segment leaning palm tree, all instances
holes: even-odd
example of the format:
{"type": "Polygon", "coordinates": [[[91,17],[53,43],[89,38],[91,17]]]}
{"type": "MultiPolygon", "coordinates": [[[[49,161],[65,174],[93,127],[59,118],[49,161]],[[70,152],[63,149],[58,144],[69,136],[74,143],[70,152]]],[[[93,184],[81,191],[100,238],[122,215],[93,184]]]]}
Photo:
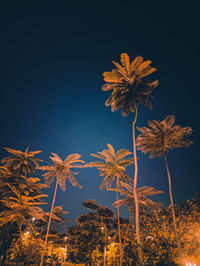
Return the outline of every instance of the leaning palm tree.
{"type": "MultiPolygon", "coordinates": [[[[121,199],[117,201],[113,204],[115,207],[120,206],[126,205],[128,207],[130,214],[130,224],[132,219],[132,218],[135,214],[135,210],[134,206],[135,204],[134,189],[135,188],[130,185],[126,183],[122,182],[121,181],[122,189],[121,187],[118,191],[121,195],[125,195],[125,198],[121,199]]],[[[153,187],[145,186],[143,187],[137,188],[137,195],[139,203],[139,205],[145,207],[145,208],[147,211],[151,211],[153,207],[158,206],[158,203],[155,202],[148,198],[150,196],[157,195],[165,192],[159,190],[155,190],[153,187]]],[[[125,240],[124,241],[122,251],[122,255],[123,255],[125,244],[125,240]]],[[[128,226],[126,231],[125,238],[125,239],[128,232],[128,226]]],[[[110,189],[113,190],[115,189],[110,189]]]]}
{"type": "Polygon", "coordinates": [[[81,155],[77,154],[78,153],[68,155],[64,162],[62,160],[57,154],[53,153],[52,154],[53,156],[49,158],[52,160],[53,164],[46,166],[42,166],[37,168],[39,169],[47,171],[43,176],[44,176],[47,185],[50,185],[54,180],[56,177],[56,182],[54,194],[52,202],[51,210],[48,223],[46,236],[40,264],[42,266],[43,264],[44,256],[46,249],[48,238],[50,227],[55,202],[58,185],[59,184],[61,189],[65,192],[66,186],[66,177],[70,183],[75,187],[78,186],[81,190],[81,187],[77,180],[76,180],[74,176],[78,173],[71,172],[71,168],[75,168],[80,167],[82,166],[75,163],[84,163],[84,161],[80,160],[81,155]]]}
{"type": "Polygon", "coordinates": [[[192,131],[191,127],[182,127],[179,125],[174,125],[175,119],[175,115],[168,115],[164,120],[160,121],[153,120],[148,122],[149,127],[145,127],[137,128],[142,134],[139,135],[137,139],[137,145],[138,149],[142,151],[145,154],[149,153],[150,154],[149,158],[159,157],[163,157],[164,159],[168,177],[170,199],[172,211],[173,222],[176,238],[178,242],[179,254],[180,257],[180,248],[178,239],[177,234],[177,230],[175,214],[171,183],[171,178],[166,156],[166,153],[170,150],[181,147],[188,147],[193,143],[187,137],[191,135],[192,131]]]}
{"type": "Polygon", "coordinates": [[[4,157],[1,161],[1,163],[11,171],[13,172],[13,171],[18,174],[25,174],[25,176],[27,176],[33,174],[31,173],[36,174],[36,167],[40,166],[39,165],[38,162],[43,160],[34,157],[34,156],[39,153],[41,153],[41,151],[29,151],[29,148],[26,149],[25,152],[19,151],[21,150],[16,150],[8,148],[5,148],[6,151],[12,154],[12,156],[4,157]]]}
{"type": "Polygon", "coordinates": [[[138,249],[138,255],[141,265],[143,260],[142,249],[142,245],[140,235],[139,209],[139,205],[137,195],[137,188],[138,170],[136,150],[135,131],[135,126],[137,118],[137,107],[140,103],[147,107],[151,109],[152,105],[149,99],[154,88],[156,88],[158,84],[157,80],[153,81],[145,78],[157,70],[149,65],[153,62],[149,60],[144,61],[142,56],[137,56],[131,63],[129,57],[126,53],[121,53],[121,65],[113,60],[113,64],[117,67],[110,72],[104,72],[103,74],[105,83],[102,88],[103,91],[113,90],[111,96],[107,100],[105,104],[106,106],[110,105],[113,112],[122,107],[122,115],[127,116],[130,111],[135,113],[135,117],[132,124],[133,132],[133,147],[135,167],[134,182],[135,211],[136,230],[138,249]]]}
{"type": "MultiPolygon", "coordinates": [[[[109,189],[112,185],[113,182],[116,181],[116,192],[117,202],[118,200],[118,190],[121,186],[120,181],[126,181],[124,182],[131,181],[129,177],[125,172],[126,167],[134,163],[132,158],[126,159],[124,158],[127,156],[133,154],[126,149],[122,149],[118,150],[115,154],[115,151],[112,145],[108,144],[107,143],[108,149],[106,150],[101,151],[103,152],[98,152],[98,154],[91,154],[91,156],[95,157],[104,161],[101,161],[88,163],[87,166],[94,167],[95,167],[100,170],[100,176],[105,176],[101,185],[100,184],[100,189],[104,188],[109,189]]],[[[119,206],[117,206],[118,226],[119,241],[120,247],[120,266],[122,262],[121,251],[121,242],[120,221],[119,206]]]]}

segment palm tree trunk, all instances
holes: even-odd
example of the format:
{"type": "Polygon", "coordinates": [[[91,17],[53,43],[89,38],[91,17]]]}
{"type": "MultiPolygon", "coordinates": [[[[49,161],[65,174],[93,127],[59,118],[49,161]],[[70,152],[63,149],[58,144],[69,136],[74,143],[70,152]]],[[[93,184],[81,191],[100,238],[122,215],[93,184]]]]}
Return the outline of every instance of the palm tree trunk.
{"type": "Polygon", "coordinates": [[[18,265],[18,263],[22,258],[23,251],[22,246],[23,248],[22,239],[22,222],[20,221],[18,222],[19,232],[20,233],[19,236],[20,234],[19,239],[19,256],[18,256],[16,261],[16,265],[18,265]]]}
{"type": "Polygon", "coordinates": [[[136,151],[136,147],[135,130],[135,126],[137,118],[137,108],[135,105],[135,117],[132,125],[133,129],[133,145],[134,161],[135,167],[134,184],[134,191],[135,209],[135,221],[136,233],[138,252],[139,264],[142,265],[143,261],[142,245],[140,235],[140,228],[139,211],[139,204],[137,194],[137,187],[138,171],[137,156],[136,151]]]}
{"type": "Polygon", "coordinates": [[[168,177],[169,189],[170,200],[172,209],[173,224],[175,233],[175,236],[177,243],[179,255],[179,261],[181,258],[180,243],[178,237],[177,230],[176,221],[175,212],[173,198],[172,193],[171,182],[171,178],[168,165],[166,155],[164,151],[164,159],[167,172],[168,177]]]}
{"type": "Polygon", "coordinates": [[[44,265],[43,264],[44,256],[46,249],[48,238],[50,227],[52,215],[54,207],[56,195],[58,186],[58,175],[57,178],[55,187],[54,196],[53,198],[51,210],[48,223],[47,231],[45,239],[45,241],[42,254],[41,257],[41,259],[40,266],[44,265]]]}
{"type": "MultiPolygon", "coordinates": [[[[122,265],[122,252],[121,237],[120,222],[120,217],[119,208],[119,204],[118,202],[117,208],[118,224],[118,232],[119,236],[120,252],[120,266],[122,265]]],[[[119,179],[117,177],[116,184],[116,191],[117,203],[119,198],[118,195],[119,183],[119,179]]]]}

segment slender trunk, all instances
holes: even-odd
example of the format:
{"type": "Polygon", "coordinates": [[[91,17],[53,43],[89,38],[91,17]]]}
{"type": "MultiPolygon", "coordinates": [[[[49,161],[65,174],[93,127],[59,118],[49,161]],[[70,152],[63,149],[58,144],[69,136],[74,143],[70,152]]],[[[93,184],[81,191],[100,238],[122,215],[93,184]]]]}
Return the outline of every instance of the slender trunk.
{"type": "Polygon", "coordinates": [[[175,236],[177,243],[179,255],[179,264],[181,260],[181,258],[180,243],[178,237],[177,230],[176,221],[175,212],[173,198],[172,193],[171,182],[171,178],[168,165],[166,155],[164,151],[164,159],[167,172],[168,177],[169,189],[170,200],[172,209],[173,224],[175,233],[175,236]]]}
{"type": "Polygon", "coordinates": [[[44,256],[46,249],[48,238],[50,227],[52,215],[54,207],[56,195],[58,186],[58,175],[57,177],[56,184],[54,193],[54,197],[53,198],[51,210],[48,223],[47,231],[45,239],[45,241],[42,254],[41,257],[41,259],[40,266],[44,265],[43,264],[44,256]]]}
{"type": "Polygon", "coordinates": [[[21,220],[18,224],[20,234],[19,239],[20,239],[19,242],[19,256],[18,256],[16,261],[16,265],[18,265],[18,263],[22,258],[22,253],[23,255],[22,251],[23,253],[22,246],[22,225],[21,220]]]}
{"type": "Polygon", "coordinates": [[[140,235],[140,228],[139,211],[139,204],[137,194],[137,187],[138,171],[137,156],[136,151],[136,147],[135,130],[135,126],[137,118],[137,108],[135,105],[135,118],[132,125],[133,129],[133,145],[134,161],[135,167],[134,184],[134,191],[135,209],[135,221],[136,231],[137,245],[138,253],[139,263],[141,266],[143,262],[142,245],[140,235]]]}
{"type": "MultiPolygon", "coordinates": [[[[119,203],[117,204],[117,208],[118,224],[118,232],[119,236],[120,252],[120,266],[122,265],[122,252],[121,245],[122,247],[121,242],[121,237],[120,222],[120,218],[119,207],[119,203]]],[[[119,199],[118,194],[119,184],[119,180],[117,177],[116,184],[116,191],[117,203],[119,199]]]]}

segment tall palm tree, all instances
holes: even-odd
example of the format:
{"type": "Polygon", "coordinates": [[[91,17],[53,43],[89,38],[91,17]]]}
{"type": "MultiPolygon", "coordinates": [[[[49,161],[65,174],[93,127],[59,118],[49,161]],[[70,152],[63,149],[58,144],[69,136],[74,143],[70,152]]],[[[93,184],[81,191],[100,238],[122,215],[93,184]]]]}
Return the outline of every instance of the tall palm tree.
{"type": "MultiPolygon", "coordinates": [[[[125,157],[132,154],[132,153],[125,149],[122,149],[118,150],[115,154],[115,151],[112,145],[108,144],[107,143],[108,149],[106,150],[101,151],[103,152],[98,152],[98,154],[91,154],[91,156],[95,157],[104,161],[101,161],[88,163],[87,166],[94,167],[95,167],[100,170],[100,176],[105,176],[101,185],[100,184],[100,189],[104,188],[109,189],[112,185],[113,182],[116,181],[116,197],[118,202],[118,190],[121,186],[120,182],[123,181],[127,181],[131,179],[128,176],[125,172],[126,167],[132,164],[133,164],[133,158],[125,159],[125,157]]],[[[120,248],[120,266],[122,262],[121,251],[121,238],[120,225],[120,221],[119,206],[117,206],[118,225],[118,229],[120,248]]]]}
{"type": "Polygon", "coordinates": [[[130,111],[135,113],[135,117],[132,124],[133,132],[133,149],[135,166],[134,183],[135,210],[136,215],[135,216],[136,230],[138,249],[138,254],[141,265],[143,260],[141,237],[140,236],[139,208],[137,196],[137,188],[138,170],[136,150],[135,131],[135,126],[137,118],[137,107],[140,103],[147,107],[151,109],[152,105],[149,99],[153,90],[158,84],[157,80],[153,81],[145,78],[157,70],[149,65],[153,62],[149,60],[144,61],[142,56],[137,56],[131,63],[129,56],[125,53],[121,53],[121,65],[113,60],[113,64],[117,67],[110,72],[104,72],[103,74],[105,83],[102,88],[102,91],[113,90],[111,96],[107,100],[105,104],[106,106],[110,105],[113,112],[122,107],[122,115],[127,116],[130,111]]]}
{"type": "Polygon", "coordinates": [[[175,115],[170,115],[166,117],[161,121],[152,120],[154,121],[148,121],[148,126],[150,127],[145,127],[137,128],[142,134],[139,135],[137,139],[137,145],[138,149],[142,151],[145,154],[149,153],[150,154],[149,158],[159,157],[163,157],[164,159],[168,177],[170,199],[172,211],[173,222],[176,238],[178,243],[179,253],[180,257],[180,248],[177,234],[177,230],[175,214],[173,198],[172,194],[171,177],[167,161],[166,153],[170,150],[181,147],[188,147],[193,143],[187,137],[191,135],[192,131],[191,127],[182,127],[179,125],[174,125],[175,121],[175,115]]]}
{"type": "MultiPolygon", "coordinates": [[[[125,205],[128,207],[130,214],[130,223],[132,219],[132,218],[135,214],[135,210],[134,206],[135,204],[134,189],[135,188],[130,185],[124,182],[121,182],[122,188],[121,187],[118,191],[121,195],[125,195],[125,198],[121,199],[117,201],[113,204],[115,207],[125,205]]],[[[137,195],[139,203],[140,206],[144,206],[147,211],[153,210],[152,209],[152,207],[159,205],[158,204],[147,197],[160,194],[165,192],[159,190],[155,190],[153,187],[145,186],[143,187],[137,188],[137,195]]],[[[122,250],[122,255],[124,251],[125,242],[124,242],[122,250]]],[[[125,236],[126,239],[126,233],[127,235],[128,231],[127,229],[125,236]]],[[[113,190],[115,189],[110,189],[113,190]]]]}
{"type": "Polygon", "coordinates": [[[43,160],[34,157],[34,156],[39,153],[41,153],[41,151],[29,151],[29,148],[26,149],[25,152],[19,151],[21,150],[16,150],[8,148],[5,148],[6,151],[12,154],[12,156],[4,157],[1,161],[1,163],[11,171],[13,171],[18,174],[25,174],[25,176],[27,176],[33,174],[31,173],[36,174],[36,167],[40,166],[39,165],[38,162],[43,160]]]}
{"type": "Polygon", "coordinates": [[[64,192],[66,188],[66,177],[70,183],[75,187],[78,186],[81,190],[81,187],[77,180],[76,180],[74,176],[78,173],[73,173],[70,168],[74,168],[81,167],[81,165],[77,165],[76,163],[84,163],[84,161],[80,160],[81,155],[77,154],[78,153],[68,155],[66,159],[63,162],[62,160],[57,154],[53,153],[52,154],[53,156],[49,158],[52,160],[53,164],[46,166],[42,166],[37,168],[39,169],[47,171],[43,176],[44,176],[47,185],[50,185],[54,180],[56,177],[56,182],[54,194],[52,202],[51,210],[48,223],[46,236],[40,264],[42,266],[43,264],[44,256],[46,249],[48,238],[50,227],[55,202],[58,185],[58,183],[60,187],[64,192]]]}

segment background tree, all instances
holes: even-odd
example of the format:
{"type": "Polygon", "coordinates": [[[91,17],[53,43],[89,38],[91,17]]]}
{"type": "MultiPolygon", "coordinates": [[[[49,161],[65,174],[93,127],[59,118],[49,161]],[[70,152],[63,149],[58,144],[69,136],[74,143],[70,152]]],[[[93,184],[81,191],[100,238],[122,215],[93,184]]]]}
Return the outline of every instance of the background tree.
{"type": "MultiPolygon", "coordinates": [[[[174,228],[178,245],[179,247],[179,241],[178,241],[176,221],[175,214],[173,198],[172,193],[171,182],[171,178],[169,169],[166,156],[166,153],[170,150],[181,147],[187,147],[193,143],[187,138],[192,133],[192,129],[189,127],[182,127],[179,125],[174,125],[175,119],[175,115],[168,115],[164,120],[160,121],[153,120],[148,122],[149,127],[145,127],[137,128],[142,134],[139,135],[137,139],[137,145],[138,149],[142,151],[145,154],[150,153],[149,158],[158,157],[163,157],[164,159],[168,177],[170,199],[172,211],[173,221],[174,228]]],[[[180,246],[179,248],[179,254],[180,252],[180,246]]]]}
{"type": "Polygon", "coordinates": [[[72,262],[77,263],[83,262],[89,265],[94,264],[94,252],[98,246],[98,250],[99,258],[102,264],[103,258],[104,246],[106,246],[110,240],[110,238],[113,233],[113,220],[114,214],[112,210],[106,206],[103,206],[97,203],[95,200],[90,199],[82,202],[82,206],[88,209],[89,212],[81,214],[76,220],[78,226],[73,226],[69,229],[67,234],[68,238],[69,248],[68,247],[69,253],[68,257],[72,262]]]}
{"type": "Polygon", "coordinates": [[[135,206],[135,210],[136,216],[135,215],[136,230],[138,249],[138,255],[141,264],[142,262],[142,253],[140,233],[139,210],[139,206],[137,196],[137,188],[138,170],[136,150],[135,135],[135,126],[137,118],[137,106],[141,103],[148,108],[153,108],[149,99],[153,90],[158,84],[158,80],[152,81],[146,78],[146,77],[156,71],[156,68],[151,67],[150,65],[152,61],[148,60],[144,61],[142,56],[137,56],[131,63],[129,56],[125,53],[121,53],[121,65],[113,60],[113,64],[117,67],[110,72],[104,72],[103,74],[105,83],[102,88],[102,91],[113,90],[111,96],[107,100],[105,104],[107,106],[111,105],[111,109],[113,112],[122,107],[122,115],[127,116],[131,110],[131,112],[135,112],[135,116],[132,127],[133,129],[133,149],[135,166],[134,183],[135,206]]]}
{"type": "MultiPolygon", "coordinates": [[[[109,189],[112,185],[112,184],[115,180],[116,186],[116,197],[118,202],[118,189],[119,189],[121,185],[120,184],[121,181],[127,181],[130,179],[129,177],[125,172],[126,167],[132,164],[133,164],[133,159],[125,159],[125,157],[132,154],[132,153],[125,149],[122,149],[118,150],[115,154],[115,151],[112,145],[108,144],[107,143],[108,149],[109,150],[103,150],[102,152],[98,152],[98,154],[91,154],[91,156],[95,157],[104,161],[104,162],[101,161],[88,163],[87,166],[94,167],[95,167],[100,170],[100,176],[105,176],[101,185],[100,184],[100,189],[104,188],[109,189]]],[[[122,262],[121,243],[120,221],[119,206],[117,206],[118,228],[119,237],[120,251],[120,266],[122,262]]]]}
{"type": "Polygon", "coordinates": [[[64,162],[62,160],[57,154],[53,153],[52,152],[53,157],[50,157],[53,163],[52,165],[38,167],[38,169],[48,171],[43,175],[44,177],[47,185],[50,185],[54,180],[56,177],[56,182],[54,194],[52,202],[51,210],[48,223],[46,236],[44,246],[43,252],[41,257],[41,261],[40,265],[42,266],[43,264],[44,256],[47,244],[50,227],[52,215],[54,207],[56,196],[58,185],[59,184],[61,189],[65,192],[66,182],[66,177],[70,183],[75,187],[77,186],[81,188],[80,184],[78,182],[75,178],[74,175],[78,173],[72,173],[71,168],[76,168],[81,166],[76,164],[77,163],[84,163],[84,161],[80,160],[81,155],[77,154],[72,154],[68,155],[64,162]]]}

